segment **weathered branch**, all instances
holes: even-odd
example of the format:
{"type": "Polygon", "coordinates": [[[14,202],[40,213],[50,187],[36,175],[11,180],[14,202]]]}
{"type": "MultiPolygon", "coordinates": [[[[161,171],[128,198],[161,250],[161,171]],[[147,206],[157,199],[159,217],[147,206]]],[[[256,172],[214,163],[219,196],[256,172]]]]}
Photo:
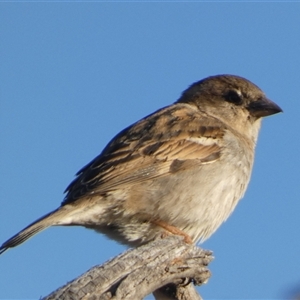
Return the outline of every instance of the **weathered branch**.
{"type": "Polygon", "coordinates": [[[157,300],[171,300],[169,299],[192,300],[201,299],[192,285],[200,285],[208,280],[210,273],[206,267],[213,258],[210,251],[203,250],[193,245],[186,244],[180,236],[170,236],[166,238],[157,240],[135,249],[131,249],[100,266],[96,266],[66,285],[58,289],[42,300],[51,300],[55,299],[64,300],[94,300],[98,299],[131,300],[135,300],[142,299],[152,292],[157,300]]]}

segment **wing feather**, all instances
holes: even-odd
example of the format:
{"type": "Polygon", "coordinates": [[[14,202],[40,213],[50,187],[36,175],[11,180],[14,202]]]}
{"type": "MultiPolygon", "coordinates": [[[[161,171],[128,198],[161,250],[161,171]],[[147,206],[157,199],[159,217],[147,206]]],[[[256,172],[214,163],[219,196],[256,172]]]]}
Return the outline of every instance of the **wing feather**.
{"type": "Polygon", "coordinates": [[[162,109],[127,128],[118,134],[106,147],[103,152],[77,173],[77,177],[66,189],[67,193],[62,205],[68,204],[84,196],[99,194],[104,194],[112,190],[121,188],[128,184],[134,184],[184,170],[202,164],[211,163],[219,159],[222,147],[221,138],[227,128],[220,122],[202,113],[191,105],[178,103],[162,109]]]}

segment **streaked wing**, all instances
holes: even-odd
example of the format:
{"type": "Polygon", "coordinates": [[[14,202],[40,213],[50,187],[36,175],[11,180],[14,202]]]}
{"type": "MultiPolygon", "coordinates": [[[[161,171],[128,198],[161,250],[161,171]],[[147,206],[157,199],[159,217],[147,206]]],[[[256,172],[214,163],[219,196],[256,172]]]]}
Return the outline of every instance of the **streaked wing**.
{"type": "Polygon", "coordinates": [[[84,196],[99,194],[104,194],[112,190],[121,188],[125,185],[138,183],[193,167],[197,164],[211,163],[220,157],[221,145],[220,140],[226,128],[222,123],[208,116],[202,114],[195,108],[189,105],[178,103],[162,109],[136,123],[119,133],[106,147],[101,154],[78,172],[76,178],[66,189],[67,194],[62,205],[70,203],[84,196]]]}

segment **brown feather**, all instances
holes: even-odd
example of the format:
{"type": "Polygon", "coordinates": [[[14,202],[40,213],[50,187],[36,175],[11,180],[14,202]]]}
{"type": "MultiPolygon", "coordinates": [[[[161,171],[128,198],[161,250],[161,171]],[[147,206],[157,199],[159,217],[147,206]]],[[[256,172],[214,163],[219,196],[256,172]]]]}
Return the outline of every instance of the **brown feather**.
{"type": "Polygon", "coordinates": [[[124,130],[113,139],[107,146],[100,155],[78,173],[76,179],[66,188],[67,194],[62,204],[63,205],[71,203],[82,197],[90,195],[104,194],[110,191],[121,187],[126,184],[136,184],[151,179],[163,176],[195,166],[195,164],[211,163],[219,158],[221,149],[217,140],[221,139],[226,129],[224,125],[216,120],[212,123],[212,118],[204,115],[191,105],[183,104],[177,104],[165,108],[147,117],[124,130]],[[137,137],[135,132],[143,132],[145,135],[137,137]]]}

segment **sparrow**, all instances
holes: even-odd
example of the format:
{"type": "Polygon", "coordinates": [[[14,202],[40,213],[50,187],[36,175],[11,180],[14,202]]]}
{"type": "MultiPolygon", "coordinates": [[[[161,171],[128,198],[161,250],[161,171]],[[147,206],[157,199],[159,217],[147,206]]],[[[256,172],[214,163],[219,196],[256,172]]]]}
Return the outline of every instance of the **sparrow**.
{"type": "Polygon", "coordinates": [[[193,84],[183,92],[179,99],[173,104],[158,110],[123,130],[112,139],[100,154],[78,172],[75,179],[65,190],[66,195],[60,207],[35,221],[0,246],[0,253],[23,242],[39,232],[51,226],[64,226],[77,225],[93,229],[128,246],[138,246],[159,237],[170,234],[178,234],[184,236],[186,242],[195,243],[203,241],[212,235],[216,230],[230,215],[245,192],[249,182],[254,159],[254,153],[262,118],[283,111],[279,106],[267,98],[260,88],[245,78],[232,75],[219,75],[206,78],[193,84]]]}

